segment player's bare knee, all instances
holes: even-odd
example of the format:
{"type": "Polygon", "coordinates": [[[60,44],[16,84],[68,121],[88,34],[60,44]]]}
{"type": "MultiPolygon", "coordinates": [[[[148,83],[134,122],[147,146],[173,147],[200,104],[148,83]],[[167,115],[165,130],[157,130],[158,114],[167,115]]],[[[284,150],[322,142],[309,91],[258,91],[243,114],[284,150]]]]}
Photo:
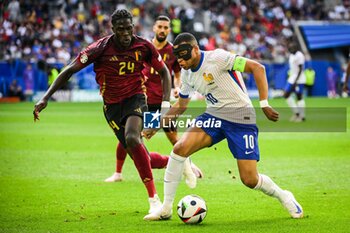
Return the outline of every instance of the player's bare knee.
{"type": "Polygon", "coordinates": [[[185,157],[188,157],[188,150],[186,144],[187,143],[185,143],[181,140],[179,141],[175,144],[175,145],[173,149],[173,152],[178,155],[185,157]]]}
{"type": "Polygon", "coordinates": [[[254,176],[241,176],[241,180],[244,185],[252,189],[255,187],[256,187],[257,183],[258,183],[258,179],[254,176]]]}
{"type": "Polygon", "coordinates": [[[133,148],[139,144],[141,143],[141,142],[138,136],[135,134],[129,133],[131,134],[127,134],[125,137],[125,139],[127,146],[127,147],[132,148],[133,148]]]}

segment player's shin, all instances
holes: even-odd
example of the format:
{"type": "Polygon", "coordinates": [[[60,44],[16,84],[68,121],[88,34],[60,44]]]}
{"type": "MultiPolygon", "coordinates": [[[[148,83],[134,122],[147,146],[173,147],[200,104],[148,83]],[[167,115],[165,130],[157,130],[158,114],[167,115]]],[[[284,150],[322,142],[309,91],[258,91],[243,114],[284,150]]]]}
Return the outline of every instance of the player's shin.
{"type": "Polygon", "coordinates": [[[259,174],[259,179],[257,184],[256,187],[254,187],[255,190],[259,190],[263,192],[265,194],[276,198],[283,202],[286,197],[285,192],[267,176],[262,174],[259,174]]]}
{"type": "Polygon", "coordinates": [[[298,113],[298,110],[297,105],[295,99],[291,96],[289,96],[286,101],[287,101],[288,106],[292,109],[293,113],[296,114],[298,113]]]}
{"type": "Polygon", "coordinates": [[[126,149],[123,146],[119,141],[116,151],[116,172],[118,173],[122,173],[122,170],[123,166],[127,153],[126,149]]]}
{"type": "Polygon", "coordinates": [[[302,99],[298,101],[297,100],[297,105],[299,113],[300,113],[300,117],[303,118],[305,118],[305,101],[306,100],[302,99]]]}
{"type": "Polygon", "coordinates": [[[135,148],[130,148],[130,151],[132,155],[134,163],[138,171],[139,175],[143,182],[146,187],[149,197],[153,198],[156,193],[156,190],[154,184],[150,161],[147,150],[146,149],[143,144],[139,144],[134,147],[135,148]]]}
{"type": "Polygon", "coordinates": [[[164,177],[164,198],[163,207],[171,210],[175,196],[176,191],[179,183],[181,180],[182,175],[184,167],[184,163],[187,158],[185,157],[180,156],[176,154],[172,151],[167,166],[164,177]]]}
{"type": "Polygon", "coordinates": [[[302,218],[303,216],[303,210],[302,206],[298,203],[294,196],[291,192],[287,190],[283,190],[274,183],[268,176],[261,174],[259,174],[259,178],[258,183],[254,189],[256,190],[260,190],[261,191],[267,195],[277,198],[285,209],[287,209],[292,218],[302,218]]]}

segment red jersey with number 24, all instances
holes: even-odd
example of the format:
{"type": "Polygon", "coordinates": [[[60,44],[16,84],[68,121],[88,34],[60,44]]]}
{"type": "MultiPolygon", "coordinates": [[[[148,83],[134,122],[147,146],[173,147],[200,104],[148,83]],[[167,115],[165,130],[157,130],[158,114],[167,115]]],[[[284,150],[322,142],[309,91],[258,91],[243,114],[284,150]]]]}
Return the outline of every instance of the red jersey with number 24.
{"type": "Polygon", "coordinates": [[[134,36],[129,48],[125,49],[118,48],[113,41],[114,35],[110,35],[102,38],[88,46],[87,48],[80,52],[76,59],[83,68],[94,62],[94,70],[96,74],[96,81],[100,87],[100,93],[103,97],[104,103],[108,104],[119,103],[125,99],[137,94],[141,94],[145,92],[144,83],[144,78],[142,72],[145,63],[153,67],[158,71],[164,67],[164,62],[156,49],[150,41],[138,36],[134,36]]]}

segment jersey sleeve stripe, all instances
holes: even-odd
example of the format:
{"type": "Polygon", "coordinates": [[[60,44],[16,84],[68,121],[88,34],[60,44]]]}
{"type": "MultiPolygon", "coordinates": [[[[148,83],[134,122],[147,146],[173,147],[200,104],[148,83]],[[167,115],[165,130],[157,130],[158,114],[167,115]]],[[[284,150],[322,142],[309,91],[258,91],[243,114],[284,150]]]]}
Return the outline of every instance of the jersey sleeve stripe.
{"type": "Polygon", "coordinates": [[[228,70],[228,74],[229,73],[231,77],[235,82],[242,90],[244,93],[244,90],[235,72],[231,70],[228,70]]]}

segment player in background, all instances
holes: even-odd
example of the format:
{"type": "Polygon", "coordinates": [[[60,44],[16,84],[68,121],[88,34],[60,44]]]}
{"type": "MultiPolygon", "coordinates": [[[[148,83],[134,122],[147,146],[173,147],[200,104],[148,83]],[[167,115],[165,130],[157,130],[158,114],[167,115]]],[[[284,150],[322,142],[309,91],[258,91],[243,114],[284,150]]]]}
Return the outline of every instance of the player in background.
{"type": "MultiPolygon", "coordinates": [[[[145,220],[154,220],[167,219],[171,217],[175,195],[181,176],[185,160],[194,153],[206,147],[210,147],[224,139],[228,140],[228,145],[232,155],[236,157],[241,180],[244,185],[252,189],[258,190],[279,200],[293,218],[299,218],[303,217],[303,211],[291,192],[283,190],[278,186],[267,176],[259,173],[257,169],[257,163],[260,159],[258,143],[258,130],[256,126],[256,118],[255,111],[249,97],[240,72],[253,73],[259,91],[260,105],[266,117],[272,121],[277,121],[280,115],[268,103],[268,85],[264,66],[257,62],[220,49],[212,51],[201,51],[194,36],[189,33],[180,33],[174,41],[174,52],[181,67],[185,70],[181,75],[182,85],[178,100],[168,112],[163,116],[165,123],[175,119],[178,114],[184,113],[195,90],[206,97],[207,111],[196,118],[197,124],[190,126],[174,147],[165,172],[164,181],[164,200],[162,208],[144,217],[145,220]],[[217,122],[214,126],[205,127],[203,121],[217,122]]],[[[144,135],[149,138],[155,133],[156,129],[144,129],[144,135]]]]}
{"type": "Polygon", "coordinates": [[[304,86],[306,79],[304,72],[304,68],[305,58],[304,54],[300,51],[298,51],[297,46],[293,41],[288,48],[290,53],[289,60],[290,73],[287,82],[284,93],[284,97],[289,107],[292,109],[293,115],[289,120],[295,122],[300,122],[305,121],[305,101],[303,98],[303,92],[304,86]],[[294,92],[296,94],[297,102],[294,98],[291,94],[294,92]]]}
{"type": "MultiPolygon", "coordinates": [[[[174,94],[175,98],[178,98],[178,94],[181,83],[180,76],[180,71],[181,69],[173,53],[173,45],[166,39],[171,30],[170,25],[170,20],[167,16],[161,15],[157,17],[157,18],[153,26],[153,31],[155,34],[152,42],[166,64],[170,74],[174,73],[174,94]]],[[[145,83],[147,97],[148,111],[152,112],[161,111],[162,95],[163,95],[161,78],[157,71],[152,67],[146,64],[145,68],[142,72],[146,79],[145,83]]],[[[120,142],[119,142],[116,149],[116,169],[114,174],[106,179],[105,182],[115,182],[122,181],[122,170],[124,162],[126,158],[127,152],[120,142]]],[[[202,177],[202,171],[192,163],[185,167],[186,181],[186,182],[190,188],[194,188],[196,185],[196,177],[192,176],[202,177]],[[190,169],[188,172],[186,169],[190,169]]],[[[150,152],[151,160],[151,168],[166,168],[169,156],[162,156],[156,152],[150,152]],[[152,164],[152,157],[159,157],[162,163],[152,164]]],[[[175,126],[171,128],[163,128],[167,137],[173,146],[179,140],[175,126]]],[[[189,159],[186,163],[190,163],[189,159]]]]}
{"type": "MultiPolygon", "coordinates": [[[[112,28],[113,34],[102,38],[91,44],[85,49],[67,66],[63,70],[41,99],[35,106],[33,112],[35,121],[39,119],[39,114],[47,105],[49,99],[55,91],[65,84],[70,78],[75,73],[94,62],[94,70],[96,74],[96,80],[100,87],[100,93],[104,101],[103,109],[106,120],[120,142],[131,156],[138,171],[139,175],[147,190],[150,204],[150,211],[152,211],[161,205],[154,183],[151,167],[150,157],[140,137],[143,124],[143,112],[147,110],[146,96],[144,92],[144,81],[142,71],[144,67],[144,63],[151,65],[159,74],[162,80],[163,93],[162,97],[163,105],[170,106],[169,102],[171,87],[171,76],[166,66],[154,46],[147,40],[133,34],[133,19],[131,13],[124,9],[114,11],[111,17],[112,28]]],[[[163,162],[162,158],[152,158],[152,163],[163,162]]]]}
{"type": "Polygon", "coordinates": [[[347,96],[348,98],[348,91],[349,93],[348,84],[350,76],[350,53],[349,51],[349,55],[348,59],[349,59],[344,75],[345,75],[344,80],[344,82],[342,88],[342,97],[346,98],[347,96]]]}
{"type": "MultiPolygon", "coordinates": [[[[171,31],[170,24],[170,20],[167,16],[161,15],[157,17],[157,18],[153,26],[154,38],[152,39],[152,43],[160,54],[163,60],[167,66],[169,70],[169,72],[174,74],[174,97],[178,98],[179,89],[181,85],[180,74],[181,68],[176,58],[173,53],[173,47],[171,43],[166,39],[171,31]]],[[[146,65],[143,73],[147,80],[145,83],[147,90],[147,100],[149,111],[155,112],[160,110],[162,92],[161,83],[161,79],[159,78],[159,74],[155,71],[153,67],[146,65]]],[[[164,128],[165,133],[169,141],[173,145],[178,141],[178,137],[177,132],[175,128],[164,128]]]]}

